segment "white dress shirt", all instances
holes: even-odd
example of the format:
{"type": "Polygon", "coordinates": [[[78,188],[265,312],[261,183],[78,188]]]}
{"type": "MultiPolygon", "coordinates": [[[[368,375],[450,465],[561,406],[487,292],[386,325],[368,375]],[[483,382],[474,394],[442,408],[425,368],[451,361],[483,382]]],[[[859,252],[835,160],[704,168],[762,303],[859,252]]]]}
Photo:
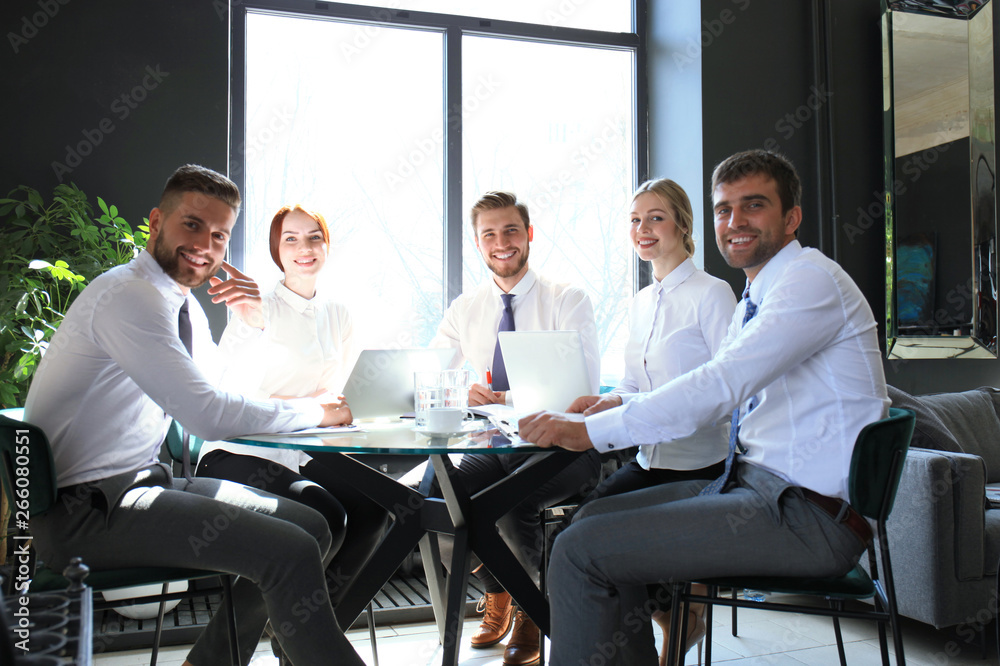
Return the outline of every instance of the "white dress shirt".
{"type": "MultiPolygon", "coordinates": [[[[311,300],[300,296],[279,282],[273,291],[262,297],[265,326],[263,330],[248,326],[237,317],[231,318],[219,343],[220,362],[223,368],[219,385],[220,389],[241,393],[252,400],[267,400],[273,395],[303,397],[323,389],[334,397],[340,394],[355,358],[352,340],[352,322],[346,307],[326,298],[319,292],[311,300]]],[[[215,449],[272,460],[294,471],[311,459],[305,452],[286,449],[267,448],[218,441],[205,443],[200,451],[202,456],[215,449]]]]}
{"type": "MultiPolygon", "coordinates": [[[[662,279],[640,290],[633,299],[630,316],[630,335],[625,347],[625,375],[620,385],[612,392],[622,397],[623,404],[640,394],[648,392],[711,360],[724,338],[736,305],[736,299],[729,284],[697,268],[689,257],[662,279]]],[[[688,437],[673,441],[670,446],[642,445],[636,456],[637,462],[645,469],[654,468],[684,470],[701,469],[725,459],[728,452],[729,420],[719,424],[705,427],[688,437]]]]}
{"type": "Polygon", "coordinates": [[[32,382],[26,402],[25,419],[41,427],[51,443],[59,487],[98,480],[147,466],[156,460],[172,416],[190,432],[205,439],[223,439],[251,433],[285,431],[317,426],[323,416],[322,406],[315,400],[254,402],[239,395],[222,392],[205,378],[178,338],[178,312],[185,298],[189,304],[196,359],[214,349],[204,313],[194,297],[186,297],[175,281],[165,274],[150,253],[143,251],[135,260],[95,278],[73,303],[52,340],[32,382]]]}
{"type": "MultiPolygon", "coordinates": [[[[579,330],[593,392],[597,392],[600,379],[600,358],[594,310],[590,298],[582,289],[566,284],[550,282],[530,269],[509,293],[513,294],[512,308],[514,315],[515,329],[524,331],[579,330]]],[[[503,292],[492,279],[470,292],[464,293],[455,299],[446,311],[437,333],[429,346],[456,348],[458,352],[452,362],[455,367],[460,367],[467,359],[483,384],[493,359],[503,307],[501,296],[503,292]]]]}
{"type": "Polygon", "coordinates": [[[713,360],[647,394],[639,396],[622,406],[585,419],[589,436],[599,450],[676,440],[725,418],[736,407],[756,396],[756,407],[742,418],[739,437],[747,451],[739,459],[765,468],[792,483],[829,496],[847,500],[849,468],[856,436],[865,425],[884,417],[889,403],[873,315],[861,292],[842,268],[815,249],[804,248],[794,240],[770,260],[749,285],[751,299],[758,307],[757,315],[742,327],[745,302],[738,306],[725,339],[713,360]]]}

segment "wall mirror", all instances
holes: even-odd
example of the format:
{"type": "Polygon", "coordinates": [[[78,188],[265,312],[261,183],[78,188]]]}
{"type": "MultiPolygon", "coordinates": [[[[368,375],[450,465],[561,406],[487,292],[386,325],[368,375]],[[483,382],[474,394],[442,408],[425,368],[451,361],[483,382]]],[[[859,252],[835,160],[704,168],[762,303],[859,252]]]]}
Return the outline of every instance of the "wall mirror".
{"type": "Polygon", "coordinates": [[[888,358],[995,358],[997,354],[997,245],[995,145],[993,3],[950,0],[882,0],[883,90],[885,120],[886,324],[888,358]]]}

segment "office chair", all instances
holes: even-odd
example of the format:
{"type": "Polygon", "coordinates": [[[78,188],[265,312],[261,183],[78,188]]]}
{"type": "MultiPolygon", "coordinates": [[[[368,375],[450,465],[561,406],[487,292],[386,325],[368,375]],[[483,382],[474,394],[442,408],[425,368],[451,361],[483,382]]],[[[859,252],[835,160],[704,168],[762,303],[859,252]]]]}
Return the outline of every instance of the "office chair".
{"type": "MultiPolygon", "coordinates": [[[[875,539],[867,545],[870,574],[859,564],[841,577],[821,578],[734,576],[697,581],[709,586],[707,595],[690,594],[688,583],[675,582],[667,663],[676,663],[679,637],[687,635],[687,603],[708,603],[706,646],[706,666],[711,665],[712,608],[714,604],[743,607],[832,617],[841,666],[847,666],[839,618],[843,617],[875,620],[878,624],[880,646],[883,666],[889,665],[885,624],[891,625],[897,665],[904,666],[903,644],[893,581],[886,522],[893,506],[905,458],[914,428],[915,416],[913,411],[891,408],[888,417],[865,426],[859,434],[853,451],[849,475],[850,505],[863,516],[876,521],[875,539]],[[830,608],[787,604],[769,600],[760,602],[722,598],[717,595],[721,587],[736,589],[748,588],[770,592],[826,597],[830,608]],[[873,598],[873,610],[847,610],[843,601],[873,598]],[[679,611],[681,602],[686,607],[682,617],[679,611]]],[[[735,620],[732,634],[736,635],[735,620]]]]}
{"type": "MultiPolygon", "coordinates": [[[[3,487],[8,499],[16,510],[15,488],[27,490],[29,506],[29,517],[44,513],[57,502],[56,476],[51,452],[47,438],[40,428],[22,420],[23,409],[0,410],[0,457],[4,474],[3,487]],[[28,479],[19,484],[17,479],[28,479]]],[[[229,619],[230,662],[236,666],[240,664],[236,630],[236,624],[231,592],[232,577],[227,573],[176,567],[138,567],[132,568],[92,570],[84,582],[96,591],[154,584],[162,585],[162,594],[129,600],[94,602],[94,611],[137,603],[160,602],[150,664],[156,665],[162,629],[166,601],[204,594],[204,591],[168,592],[169,582],[218,577],[223,581],[225,611],[229,619]]],[[[29,566],[34,571],[28,592],[63,591],[71,585],[69,580],[47,566],[38,566],[33,554],[29,566]]],[[[27,536],[26,530],[21,529],[22,536],[27,536]]],[[[13,578],[10,582],[12,592],[13,578]]]]}

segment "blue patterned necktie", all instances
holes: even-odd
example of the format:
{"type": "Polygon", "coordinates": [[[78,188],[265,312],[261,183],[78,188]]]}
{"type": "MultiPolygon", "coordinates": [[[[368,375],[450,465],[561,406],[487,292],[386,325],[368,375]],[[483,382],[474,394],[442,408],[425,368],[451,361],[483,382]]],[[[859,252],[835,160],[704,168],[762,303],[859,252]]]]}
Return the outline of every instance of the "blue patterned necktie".
{"type": "MultiPolygon", "coordinates": [[[[491,375],[492,379],[491,389],[494,391],[504,391],[509,390],[509,384],[498,336],[495,348],[491,375]]],[[[500,294],[504,307],[498,330],[498,332],[511,331],[515,330],[514,320],[512,308],[512,300],[515,296],[511,294],[500,294]]]]}
{"type": "MultiPolygon", "coordinates": [[[[726,458],[722,475],[711,482],[700,491],[700,495],[719,494],[730,478],[735,457],[738,449],[740,453],[744,452],[743,446],[739,444],[738,437],[740,418],[740,407],[736,406],[732,414],[729,444],[729,450],[726,458]]],[[[743,296],[745,303],[745,312],[742,323],[744,325],[755,316],[758,307],[749,299],[749,289],[748,287],[743,296]]],[[[748,413],[753,407],[752,403],[748,408],[748,413]]]]}

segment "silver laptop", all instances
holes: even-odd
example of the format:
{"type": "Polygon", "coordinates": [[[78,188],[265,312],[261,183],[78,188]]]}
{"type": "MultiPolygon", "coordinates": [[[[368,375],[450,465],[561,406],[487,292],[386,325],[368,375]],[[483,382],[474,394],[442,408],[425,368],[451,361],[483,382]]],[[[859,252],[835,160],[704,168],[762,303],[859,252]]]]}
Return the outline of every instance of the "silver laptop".
{"type": "Polygon", "coordinates": [[[362,351],[342,391],[355,419],[383,417],[399,417],[405,414],[412,414],[414,407],[414,372],[446,369],[457,351],[452,348],[437,348],[433,349],[371,349],[362,351]]]}
{"type": "Polygon", "coordinates": [[[498,333],[516,415],[521,416],[543,410],[564,412],[576,398],[594,393],[580,336],[579,331],[513,331],[498,333]]]}

